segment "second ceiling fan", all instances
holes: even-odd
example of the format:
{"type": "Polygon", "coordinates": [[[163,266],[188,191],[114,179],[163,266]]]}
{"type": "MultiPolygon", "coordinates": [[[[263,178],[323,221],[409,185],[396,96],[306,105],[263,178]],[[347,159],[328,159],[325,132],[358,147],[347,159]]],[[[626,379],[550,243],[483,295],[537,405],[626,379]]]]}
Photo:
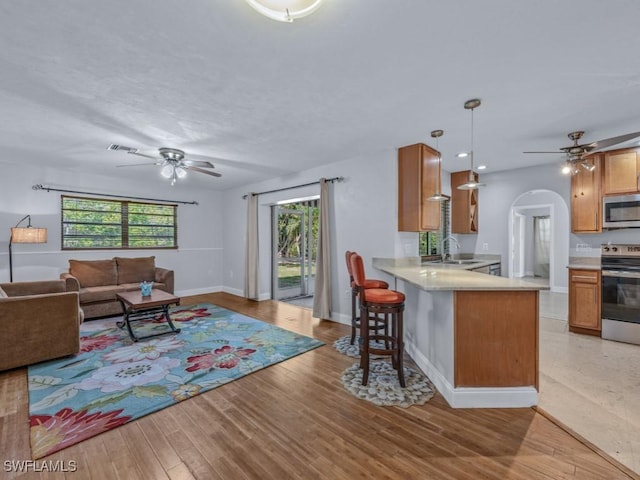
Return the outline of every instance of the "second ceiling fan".
{"type": "Polygon", "coordinates": [[[185,159],[185,152],[179,149],[162,147],[158,149],[159,156],[155,156],[139,153],[138,149],[114,144],[109,145],[108,150],[120,150],[125,151],[130,154],[136,155],[155,160],[155,162],[151,163],[124,165],[118,165],[118,167],[128,167],[146,165],[154,165],[161,166],[161,175],[170,179],[172,187],[179,178],[185,177],[188,170],[217,177],[222,177],[220,173],[208,170],[215,168],[213,164],[207,161],[200,161],[185,159]]]}
{"type": "Polygon", "coordinates": [[[586,161],[585,157],[590,154],[595,153],[609,147],[640,137],[640,132],[636,132],[609,138],[585,144],[578,144],[579,140],[583,137],[585,131],[575,131],[568,134],[568,137],[574,142],[572,146],[562,147],[557,151],[525,151],[524,154],[552,154],[565,153],[567,160],[567,167],[569,167],[569,173],[574,174],[578,173],[580,165],[587,170],[591,171],[596,167],[586,161]]]}

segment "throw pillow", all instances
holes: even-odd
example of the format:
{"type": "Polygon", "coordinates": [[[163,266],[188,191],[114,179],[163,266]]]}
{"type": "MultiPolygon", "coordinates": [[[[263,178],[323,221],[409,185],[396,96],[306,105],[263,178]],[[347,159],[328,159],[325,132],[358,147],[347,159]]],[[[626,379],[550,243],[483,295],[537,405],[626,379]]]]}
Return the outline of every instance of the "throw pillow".
{"type": "Polygon", "coordinates": [[[116,262],[112,259],[107,260],[96,260],[92,261],[86,260],[69,260],[70,267],[68,272],[78,279],[81,287],[88,287],[110,285],[117,285],[117,279],[116,262]]]}
{"type": "Polygon", "coordinates": [[[149,257],[128,258],[124,257],[115,257],[118,269],[118,284],[139,283],[143,281],[149,282],[154,281],[155,275],[155,256],[149,257]]]}

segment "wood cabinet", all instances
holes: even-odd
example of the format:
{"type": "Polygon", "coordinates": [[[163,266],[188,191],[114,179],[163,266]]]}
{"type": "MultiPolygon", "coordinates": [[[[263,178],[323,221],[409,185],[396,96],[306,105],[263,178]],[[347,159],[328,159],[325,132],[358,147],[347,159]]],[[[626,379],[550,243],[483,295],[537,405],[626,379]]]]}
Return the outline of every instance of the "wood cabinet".
{"type": "Polygon", "coordinates": [[[580,168],[578,173],[571,177],[571,229],[573,233],[594,233],[602,231],[602,215],[601,188],[600,190],[602,170],[601,166],[602,160],[602,155],[593,155],[584,160],[588,163],[595,166],[594,170],[590,171],[580,168]]]}
{"type": "MultiPolygon", "coordinates": [[[[468,182],[470,170],[451,173],[451,232],[461,234],[478,233],[478,189],[468,190],[458,190],[458,186],[468,182]]],[[[475,181],[478,181],[478,174],[474,172],[473,177],[475,181]]]]}
{"type": "Polygon", "coordinates": [[[640,192],[640,149],[636,148],[630,148],[606,152],[604,158],[603,194],[608,195],[634,193],[640,192]]]}
{"type": "Polygon", "coordinates": [[[569,272],[569,330],[572,332],[600,336],[601,330],[601,272],[597,270],[575,269],[571,268],[569,272]]]}
{"type": "Polygon", "coordinates": [[[441,190],[441,161],[439,152],[424,144],[420,143],[402,147],[398,151],[398,231],[436,231],[440,230],[441,214],[441,206],[439,201],[431,201],[427,199],[441,190]]]}

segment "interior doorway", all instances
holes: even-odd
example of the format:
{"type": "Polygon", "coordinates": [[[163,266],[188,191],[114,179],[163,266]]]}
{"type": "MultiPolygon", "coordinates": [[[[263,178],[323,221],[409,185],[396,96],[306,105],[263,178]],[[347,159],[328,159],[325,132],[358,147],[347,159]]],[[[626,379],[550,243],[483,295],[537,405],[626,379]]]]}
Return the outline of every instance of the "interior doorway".
{"type": "Polygon", "coordinates": [[[316,253],[318,226],[318,206],[319,196],[276,204],[272,208],[272,299],[295,304],[307,308],[312,308],[313,296],[315,287],[316,253]]]}
{"type": "Polygon", "coordinates": [[[569,228],[570,224],[569,211],[565,201],[557,192],[542,189],[528,191],[518,196],[511,206],[509,217],[509,278],[521,278],[544,286],[557,293],[568,293],[568,277],[565,271],[569,261],[569,228]]]}

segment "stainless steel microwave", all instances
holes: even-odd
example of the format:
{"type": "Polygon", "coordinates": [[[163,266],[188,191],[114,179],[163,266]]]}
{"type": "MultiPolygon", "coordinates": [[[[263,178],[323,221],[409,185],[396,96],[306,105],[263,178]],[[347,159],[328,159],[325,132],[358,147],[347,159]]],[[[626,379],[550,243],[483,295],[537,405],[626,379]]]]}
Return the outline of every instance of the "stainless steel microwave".
{"type": "Polygon", "coordinates": [[[632,195],[614,196],[603,197],[603,228],[640,228],[640,194],[630,194],[632,195]]]}

